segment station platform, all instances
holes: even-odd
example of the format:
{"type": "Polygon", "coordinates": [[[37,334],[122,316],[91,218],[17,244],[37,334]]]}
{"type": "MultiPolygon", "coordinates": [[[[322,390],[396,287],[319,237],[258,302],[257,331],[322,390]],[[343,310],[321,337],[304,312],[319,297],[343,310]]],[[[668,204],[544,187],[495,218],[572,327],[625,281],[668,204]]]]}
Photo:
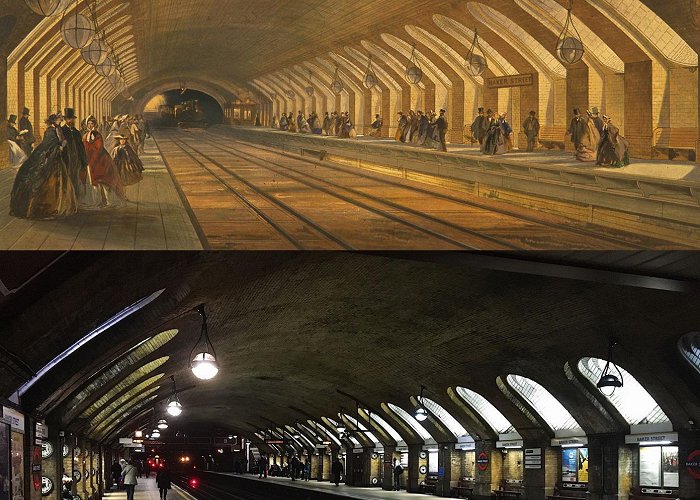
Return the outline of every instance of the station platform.
{"type": "MultiPolygon", "coordinates": [[[[161,500],[159,491],[154,477],[139,479],[135,489],[134,500],[161,500]]],[[[193,496],[179,488],[174,486],[168,493],[167,500],[195,500],[193,496]]],[[[127,498],[125,490],[106,490],[102,499],[111,500],[124,500],[127,498]]]]}
{"type": "Polygon", "coordinates": [[[363,500],[386,499],[394,499],[399,500],[433,496],[433,495],[417,493],[408,493],[405,491],[385,491],[380,488],[354,487],[343,484],[337,486],[333,483],[327,481],[319,482],[315,480],[305,481],[298,480],[294,481],[286,477],[270,477],[263,479],[258,479],[258,475],[242,475],[230,473],[224,473],[210,472],[206,474],[213,474],[223,476],[228,476],[237,480],[244,480],[256,483],[271,483],[279,487],[278,491],[284,491],[285,488],[317,493],[323,496],[321,498],[347,498],[363,500]]]}
{"type": "Polygon", "coordinates": [[[148,138],[145,145],[145,154],[141,156],[145,169],[143,182],[126,188],[127,198],[131,201],[100,209],[90,207],[69,218],[54,220],[30,220],[14,218],[9,215],[10,194],[18,168],[0,169],[0,250],[198,250],[202,247],[184,205],[166,168],[154,141],[148,138]]]}
{"type": "Polygon", "coordinates": [[[631,165],[621,168],[601,167],[576,161],[570,153],[555,151],[521,152],[517,150],[497,157],[482,155],[477,147],[462,145],[448,145],[449,153],[398,143],[391,139],[360,137],[356,140],[292,133],[257,127],[216,126],[209,130],[213,133],[224,134],[241,141],[246,141],[361,169],[456,189],[475,195],[566,217],[571,219],[671,240],[683,244],[700,245],[700,165],[686,161],[634,160],[631,165]]]}

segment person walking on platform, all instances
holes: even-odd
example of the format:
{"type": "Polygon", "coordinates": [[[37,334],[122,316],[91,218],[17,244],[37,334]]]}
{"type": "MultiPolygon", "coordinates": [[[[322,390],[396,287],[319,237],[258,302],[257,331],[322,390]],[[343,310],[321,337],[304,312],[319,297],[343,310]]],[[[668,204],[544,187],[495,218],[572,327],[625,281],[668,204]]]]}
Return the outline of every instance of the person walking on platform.
{"type": "Polygon", "coordinates": [[[111,467],[111,475],[113,483],[118,491],[120,488],[120,480],[122,473],[122,468],[118,461],[115,461],[111,467]]]}
{"type": "Polygon", "coordinates": [[[595,126],[598,131],[599,135],[602,135],[605,123],[603,119],[600,117],[600,113],[598,108],[597,107],[593,107],[591,111],[592,119],[595,126]]]}
{"type": "Polygon", "coordinates": [[[343,466],[338,457],[336,456],[332,464],[331,468],[331,472],[333,476],[333,481],[337,487],[339,485],[343,471],[343,466]]]}
{"type": "Polygon", "coordinates": [[[399,117],[398,123],[397,132],[395,137],[396,141],[405,142],[406,140],[406,130],[408,126],[408,120],[406,116],[402,112],[398,112],[398,119],[399,117]]]}
{"type": "Polygon", "coordinates": [[[33,150],[33,144],[37,141],[33,131],[33,126],[29,118],[30,113],[29,109],[25,107],[23,110],[22,116],[20,120],[20,131],[27,131],[27,133],[23,135],[21,146],[26,155],[29,156],[33,150]]]}
{"type": "Polygon", "coordinates": [[[538,139],[540,127],[539,120],[537,119],[535,111],[530,111],[529,116],[523,124],[523,130],[528,142],[527,152],[533,152],[536,147],[538,139]]]}
{"type": "Polygon", "coordinates": [[[304,479],[307,483],[310,479],[311,471],[311,466],[309,460],[307,459],[304,464],[304,479]]]}
{"type": "Polygon", "coordinates": [[[297,456],[295,455],[294,455],[291,460],[290,465],[290,476],[293,482],[294,481],[295,481],[297,477],[299,470],[300,462],[297,456]]]}
{"type": "Polygon", "coordinates": [[[160,500],[167,500],[167,494],[169,489],[171,489],[171,480],[169,468],[165,465],[164,467],[159,470],[156,476],[156,482],[159,489],[160,495],[160,500]]]}
{"type": "Polygon", "coordinates": [[[393,491],[400,491],[400,478],[404,471],[403,467],[401,465],[395,457],[393,460],[392,474],[393,472],[393,491]]]}
{"type": "Polygon", "coordinates": [[[443,152],[447,152],[446,134],[449,126],[447,119],[445,115],[447,110],[441,108],[440,115],[436,122],[436,127],[439,134],[440,144],[440,150],[443,152]]]}
{"type": "Polygon", "coordinates": [[[579,109],[577,108],[573,110],[574,116],[567,131],[567,135],[569,135],[576,151],[578,151],[580,145],[583,137],[586,131],[586,120],[580,113],[579,109]]]}
{"type": "Polygon", "coordinates": [[[80,131],[75,126],[77,117],[73,108],[66,108],[63,116],[64,124],[61,128],[64,138],[67,142],[66,146],[63,150],[63,158],[68,170],[76,194],[80,193],[81,187],[85,186],[87,179],[87,171],[88,163],[85,150],[83,143],[83,137],[80,131]]]}
{"type": "Polygon", "coordinates": [[[137,484],[137,470],[134,465],[132,460],[128,460],[126,465],[122,471],[122,475],[124,478],[124,485],[126,490],[127,496],[127,500],[134,500],[134,495],[135,487],[137,484]]]}
{"type": "Polygon", "coordinates": [[[383,124],[383,121],[378,113],[375,116],[375,120],[371,125],[372,130],[369,135],[376,138],[381,137],[383,124]]]}
{"type": "Polygon", "coordinates": [[[479,143],[481,149],[483,150],[483,144],[485,136],[485,129],[483,128],[483,124],[485,119],[484,108],[480,107],[478,110],[478,115],[473,122],[470,129],[471,130],[473,139],[479,143]]]}
{"type": "Polygon", "coordinates": [[[268,476],[268,461],[266,456],[262,454],[258,460],[259,478],[260,479],[269,477],[268,476]]]}

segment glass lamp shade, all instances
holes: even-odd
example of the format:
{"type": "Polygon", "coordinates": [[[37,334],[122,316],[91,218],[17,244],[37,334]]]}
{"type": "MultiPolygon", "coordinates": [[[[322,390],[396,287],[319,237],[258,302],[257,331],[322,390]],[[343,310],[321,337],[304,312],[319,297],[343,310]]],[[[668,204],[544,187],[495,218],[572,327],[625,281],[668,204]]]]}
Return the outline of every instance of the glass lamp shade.
{"type": "Polygon", "coordinates": [[[346,432],[346,428],[343,424],[337,426],[337,432],[340,434],[344,434],[346,432]]]}
{"type": "Polygon", "coordinates": [[[286,90],[285,93],[286,94],[288,98],[293,99],[296,97],[296,93],[293,90],[289,89],[290,90],[286,90]]]}
{"type": "Polygon", "coordinates": [[[614,374],[609,373],[601,376],[600,380],[596,385],[603,395],[607,396],[611,396],[617,388],[623,387],[622,381],[614,374]]]}
{"type": "Polygon", "coordinates": [[[25,0],[25,2],[30,9],[36,13],[43,16],[50,16],[56,13],[58,9],[61,4],[61,0],[25,0]]]}
{"type": "Polygon", "coordinates": [[[426,409],[422,407],[420,407],[416,409],[415,414],[415,419],[420,422],[425,421],[428,417],[426,409]]]}
{"type": "Polygon", "coordinates": [[[117,72],[115,71],[108,76],[107,79],[111,85],[115,88],[117,88],[121,79],[121,75],[117,72]]]}
{"type": "Polygon", "coordinates": [[[469,73],[473,76],[481,76],[487,68],[487,63],[485,58],[481,55],[475,54],[471,54],[468,58],[466,62],[466,68],[469,73]]]}
{"type": "Polygon", "coordinates": [[[106,57],[103,62],[95,66],[95,69],[98,75],[108,78],[113,72],[114,74],[115,68],[113,63],[112,58],[106,57]]]}
{"type": "Polygon", "coordinates": [[[570,37],[563,38],[558,44],[556,53],[559,59],[565,64],[572,65],[577,63],[582,60],[585,52],[582,42],[578,38],[570,37]]]}
{"type": "Polygon", "coordinates": [[[340,94],[343,90],[344,86],[342,82],[338,80],[334,80],[331,84],[330,89],[336,94],[340,94]]]}
{"type": "Polygon", "coordinates": [[[157,425],[158,429],[163,430],[167,429],[168,428],[168,424],[166,420],[164,419],[160,419],[157,425]]]}
{"type": "Polygon", "coordinates": [[[365,87],[365,88],[370,89],[374,87],[378,84],[378,79],[375,74],[371,73],[369,73],[365,75],[363,83],[365,87]]]}
{"type": "Polygon", "coordinates": [[[176,400],[171,400],[173,401],[168,402],[166,411],[172,416],[175,417],[179,416],[182,412],[182,406],[180,402],[176,400]]]}
{"type": "Polygon", "coordinates": [[[191,368],[194,375],[201,380],[208,380],[214,378],[217,374],[219,370],[215,357],[209,353],[204,353],[204,352],[196,355],[192,361],[191,368]]]}
{"type": "Polygon", "coordinates": [[[156,429],[152,432],[151,437],[155,439],[156,439],[160,437],[160,432],[156,429]]]}
{"type": "Polygon", "coordinates": [[[91,43],[95,34],[91,21],[85,16],[81,14],[71,14],[64,17],[61,30],[64,41],[70,46],[75,49],[82,49],[91,43]]]}
{"type": "Polygon", "coordinates": [[[415,66],[410,66],[406,71],[406,77],[408,82],[412,84],[417,84],[421,82],[423,77],[423,71],[419,67],[415,66]]]}
{"type": "Polygon", "coordinates": [[[305,91],[308,97],[313,97],[314,93],[314,88],[311,86],[307,86],[309,87],[306,87],[305,91]]]}
{"type": "Polygon", "coordinates": [[[82,49],[81,53],[84,60],[89,64],[96,66],[102,64],[107,59],[108,53],[106,45],[101,39],[95,38],[90,44],[82,49]]]}

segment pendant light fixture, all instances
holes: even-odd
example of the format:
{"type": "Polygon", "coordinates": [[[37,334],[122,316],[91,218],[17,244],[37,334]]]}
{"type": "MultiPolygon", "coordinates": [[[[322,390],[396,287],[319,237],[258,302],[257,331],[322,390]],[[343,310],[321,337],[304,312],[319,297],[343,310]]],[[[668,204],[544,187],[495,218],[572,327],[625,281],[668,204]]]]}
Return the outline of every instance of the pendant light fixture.
{"type": "Polygon", "coordinates": [[[207,318],[204,303],[195,308],[202,318],[201,334],[197,343],[193,348],[190,357],[191,361],[190,368],[195,376],[199,379],[204,380],[208,380],[214,378],[217,374],[219,369],[214,349],[208,336],[207,318]]]}
{"type": "Polygon", "coordinates": [[[371,53],[368,57],[368,64],[364,78],[363,83],[366,89],[371,89],[378,84],[378,79],[374,70],[372,66],[372,58],[371,53]]]}
{"type": "Polygon", "coordinates": [[[416,56],[416,45],[414,42],[410,59],[410,64],[407,68],[405,74],[406,78],[408,82],[415,85],[419,84],[422,80],[424,74],[420,66],[416,56]]]}
{"type": "Polygon", "coordinates": [[[343,421],[343,416],[344,410],[341,406],[340,412],[338,413],[339,421],[338,425],[336,426],[337,432],[341,435],[341,439],[345,433],[347,429],[343,421]]]}
{"type": "Polygon", "coordinates": [[[158,421],[157,426],[157,428],[161,430],[165,430],[166,429],[169,427],[166,419],[162,418],[158,421]]]}
{"type": "Polygon", "coordinates": [[[94,0],[92,6],[88,3],[95,32],[95,36],[91,43],[86,46],[81,50],[81,54],[84,60],[89,64],[96,66],[101,63],[107,58],[109,49],[108,45],[104,40],[105,34],[101,31],[97,11],[97,0],[94,0]]]}
{"type": "Polygon", "coordinates": [[[573,23],[572,18],[573,0],[570,0],[567,16],[563,30],[559,36],[556,48],[556,54],[560,61],[568,65],[573,65],[581,61],[585,53],[585,50],[579,33],[573,23]]]}
{"type": "Polygon", "coordinates": [[[294,90],[292,89],[291,84],[291,79],[288,75],[288,87],[285,91],[286,96],[290,99],[294,99],[296,98],[296,94],[294,90]]]}
{"type": "Polygon", "coordinates": [[[313,97],[315,92],[315,88],[311,85],[312,75],[311,70],[308,71],[308,76],[309,84],[305,89],[305,91],[308,97],[313,97]]]}
{"type": "Polygon", "coordinates": [[[176,417],[182,413],[183,409],[178,397],[174,375],[171,375],[170,378],[172,380],[173,388],[173,392],[168,401],[166,406],[166,410],[171,416],[176,417]]]}
{"type": "Polygon", "coordinates": [[[76,0],[74,13],[68,14],[69,7],[64,11],[61,28],[63,40],[71,47],[75,49],[81,49],[89,45],[92,41],[95,35],[95,29],[90,19],[84,15],[79,13],[80,7],[80,0],[76,0]]]}
{"type": "Polygon", "coordinates": [[[57,13],[62,2],[62,0],[25,0],[25,2],[29,8],[37,14],[46,17],[51,16],[57,13]]]}
{"type": "Polygon", "coordinates": [[[428,412],[424,405],[423,400],[423,395],[426,388],[425,386],[421,386],[421,390],[420,395],[418,399],[418,406],[414,412],[414,416],[417,421],[421,422],[425,421],[428,417],[428,412]]]}
{"type": "Polygon", "coordinates": [[[474,29],[474,37],[472,45],[465,59],[466,68],[469,74],[473,76],[480,76],[484,73],[488,66],[488,64],[484,53],[479,43],[478,30],[474,29]]]}
{"type": "Polygon", "coordinates": [[[623,387],[623,377],[621,372],[613,360],[613,348],[617,345],[617,341],[615,339],[611,339],[609,344],[607,361],[600,378],[596,386],[606,397],[611,397],[617,388],[623,387]]]}
{"type": "Polygon", "coordinates": [[[337,95],[338,95],[343,91],[344,87],[344,83],[340,80],[339,75],[339,69],[337,65],[336,64],[335,71],[335,72],[333,80],[330,85],[330,89],[337,95]]]}
{"type": "Polygon", "coordinates": [[[115,70],[114,64],[111,58],[108,55],[103,62],[95,66],[95,70],[97,74],[107,79],[115,70]]]}

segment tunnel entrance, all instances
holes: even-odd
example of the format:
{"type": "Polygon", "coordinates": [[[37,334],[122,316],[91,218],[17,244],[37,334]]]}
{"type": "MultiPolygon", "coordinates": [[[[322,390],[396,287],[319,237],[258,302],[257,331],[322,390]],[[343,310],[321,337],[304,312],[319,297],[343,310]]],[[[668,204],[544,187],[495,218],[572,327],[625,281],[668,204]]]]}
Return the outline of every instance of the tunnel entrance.
{"type": "Polygon", "coordinates": [[[217,100],[204,92],[188,89],[184,91],[173,89],[162,93],[152,98],[146,105],[144,109],[144,117],[157,127],[204,128],[209,126],[223,123],[224,117],[224,112],[217,100]]]}

